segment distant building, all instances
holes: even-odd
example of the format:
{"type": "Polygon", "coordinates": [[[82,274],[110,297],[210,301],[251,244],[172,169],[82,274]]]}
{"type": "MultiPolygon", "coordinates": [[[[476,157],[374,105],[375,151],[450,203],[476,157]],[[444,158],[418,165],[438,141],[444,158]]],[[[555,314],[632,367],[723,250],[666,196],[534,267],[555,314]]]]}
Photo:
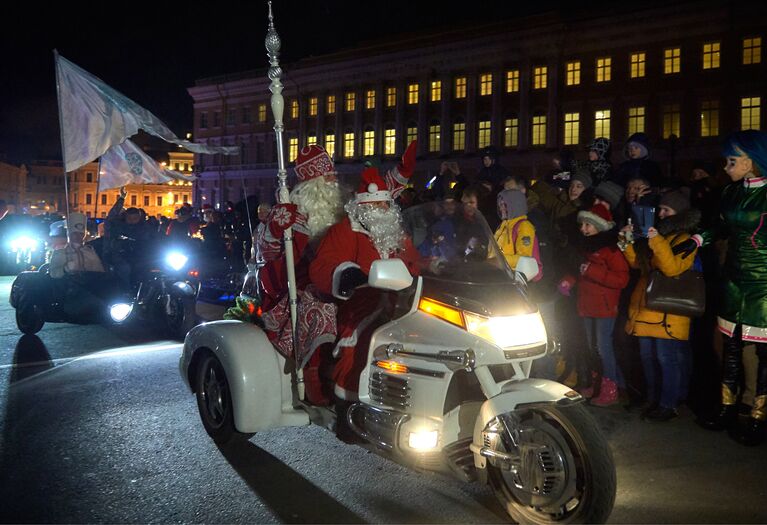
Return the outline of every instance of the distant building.
{"type": "MultiPolygon", "coordinates": [[[[624,142],[631,133],[643,130],[651,139],[651,154],[669,175],[675,169],[686,172],[695,160],[718,160],[721,137],[737,129],[764,129],[763,107],[767,98],[767,73],[764,54],[767,3],[750,0],[731,2],[710,0],[646,8],[617,5],[608,13],[593,13],[585,7],[575,15],[555,12],[437,33],[412,35],[283,65],[285,142],[286,158],[292,161],[301,147],[317,142],[334,155],[341,176],[356,177],[366,157],[392,166],[412,138],[419,139],[419,162],[414,182],[421,184],[436,173],[442,160],[456,160],[468,176],[480,169],[479,149],[492,144],[502,150],[502,163],[520,174],[535,177],[551,169],[551,154],[561,149],[571,149],[579,159],[586,159],[585,147],[596,137],[603,136],[613,140],[612,161],[621,162],[624,142]]],[[[240,156],[196,156],[197,192],[203,201],[216,204],[256,194],[261,200],[273,200],[276,176],[276,151],[265,57],[263,70],[200,80],[188,90],[194,101],[194,135],[200,143],[241,146],[240,156]]]]}
{"type": "Polygon", "coordinates": [[[25,199],[26,191],[27,174],[28,172],[26,166],[22,165],[18,167],[4,162],[0,162],[0,199],[5,200],[10,212],[17,212],[25,199]]]}

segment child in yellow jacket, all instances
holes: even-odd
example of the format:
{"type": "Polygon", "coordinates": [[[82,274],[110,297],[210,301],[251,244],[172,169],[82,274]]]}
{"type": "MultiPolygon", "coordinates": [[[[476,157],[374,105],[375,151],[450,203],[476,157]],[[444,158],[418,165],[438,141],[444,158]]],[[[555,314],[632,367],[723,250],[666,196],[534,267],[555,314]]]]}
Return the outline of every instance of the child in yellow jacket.
{"type": "Polygon", "coordinates": [[[511,268],[515,269],[520,257],[524,256],[535,258],[538,265],[538,273],[532,281],[539,281],[543,274],[543,268],[541,262],[535,228],[527,218],[527,209],[526,196],[520,190],[502,190],[498,195],[497,202],[498,214],[502,221],[495,233],[495,238],[499,246],[511,268]]]}

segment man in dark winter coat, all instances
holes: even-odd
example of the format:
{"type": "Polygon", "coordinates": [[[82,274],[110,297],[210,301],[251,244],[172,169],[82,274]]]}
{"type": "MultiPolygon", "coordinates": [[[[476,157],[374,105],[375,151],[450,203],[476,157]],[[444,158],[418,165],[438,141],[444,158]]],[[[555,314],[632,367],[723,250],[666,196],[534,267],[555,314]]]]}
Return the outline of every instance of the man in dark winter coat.
{"type": "Polygon", "coordinates": [[[630,179],[637,177],[641,177],[650,182],[649,186],[659,187],[662,183],[661,170],[657,163],[649,159],[649,141],[647,136],[643,133],[634,133],[627,141],[624,150],[624,155],[627,160],[620,163],[613,181],[625,187],[630,179]]]}
{"type": "Polygon", "coordinates": [[[489,182],[492,188],[492,192],[493,196],[492,201],[494,206],[497,194],[500,190],[503,182],[509,174],[507,170],[499,164],[499,151],[493,146],[488,146],[482,150],[482,162],[483,166],[480,170],[477,176],[477,182],[482,183],[489,182]]]}

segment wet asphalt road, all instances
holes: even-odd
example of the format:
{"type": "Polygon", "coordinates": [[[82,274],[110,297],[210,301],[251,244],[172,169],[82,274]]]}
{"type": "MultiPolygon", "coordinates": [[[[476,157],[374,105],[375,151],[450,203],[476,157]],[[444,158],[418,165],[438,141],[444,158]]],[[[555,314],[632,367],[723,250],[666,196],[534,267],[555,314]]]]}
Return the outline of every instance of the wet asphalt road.
{"type": "MultiPolygon", "coordinates": [[[[338,442],[330,432],[314,426],[266,431],[234,450],[219,450],[204,432],[197,415],[195,400],[178,376],[179,343],[154,339],[147,330],[116,332],[98,326],[46,325],[38,336],[20,336],[6,299],[11,277],[1,277],[0,288],[0,522],[39,523],[499,523],[507,519],[488,488],[432,474],[413,472],[360,448],[338,442]]],[[[611,523],[767,523],[767,447],[744,448],[723,435],[697,429],[689,412],[666,424],[642,423],[636,414],[617,408],[591,410],[608,436],[618,467],[618,496],[611,523]]]]}

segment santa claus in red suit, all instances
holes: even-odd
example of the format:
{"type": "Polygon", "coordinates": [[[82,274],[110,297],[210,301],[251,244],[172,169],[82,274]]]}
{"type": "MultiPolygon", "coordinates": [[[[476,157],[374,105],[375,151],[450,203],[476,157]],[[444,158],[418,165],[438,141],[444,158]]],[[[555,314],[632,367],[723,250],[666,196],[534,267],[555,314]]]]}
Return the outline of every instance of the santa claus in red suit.
{"type": "Polygon", "coordinates": [[[335,396],[341,400],[351,401],[358,399],[359,377],[366,363],[368,346],[372,332],[390,316],[394,297],[392,293],[366,287],[356,288],[366,283],[372,261],[396,257],[404,261],[413,276],[418,274],[419,254],[402,228],[400,208],[392,201],[392,192],[387,189],[386,181],[375,168],[368,168],[363,171],[360,185],[356,195],[345,207],[347,217],[329,229],[322,241],[309,268],[310,281],[321,291],[338,299],[337,336],[333,353],[337,360],[333,373],[335,396]]]}

